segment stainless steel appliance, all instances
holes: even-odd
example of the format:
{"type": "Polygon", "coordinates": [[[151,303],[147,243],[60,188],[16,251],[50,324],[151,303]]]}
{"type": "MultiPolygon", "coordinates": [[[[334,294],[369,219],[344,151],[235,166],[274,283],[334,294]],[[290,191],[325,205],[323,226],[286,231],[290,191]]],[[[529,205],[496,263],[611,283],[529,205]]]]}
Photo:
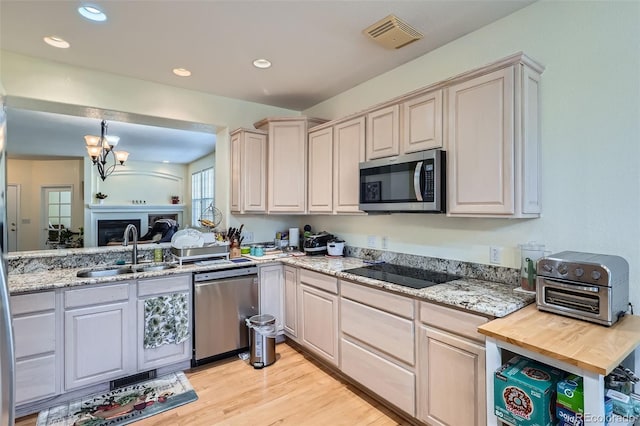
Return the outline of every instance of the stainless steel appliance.
{"type": "Polygon", "coordinates": [[[7,250],[6,207],[6,117],[4,99],[0,94],[0,234],[0,246],[2,258],[0,262],[0,425],[13,425],[15,418],[15,357],[13,331],[12,326],[5,254],[7,250]]]}
{"type": "Polygon", "coordinates": [[[624,315],[628,308],[629,298],[629,269],[627,261],[620,256],[569,251],[565,251],[540,259],[537,263],[537,276],[536,283],[537,289],[536,302],[539,310],[555,313],[608,326],[613,325],[624,315]]]}
{"type": "Polygon", "coordinates": [[[423,269],[392,264],[382,263],[362,267],[345,270],[345,272],[360,276],[371,278],[417,289],[429,287],[434,285],[441,284],[461,278],[459,276],[423,269]]]}
{"type": "Polygon", "coordinates": [[[430,212],[437,213],[444,212],[446,207],[445,192],[445,152],[439,149],[435,149],[405,155],[381,159],[360,163],[360,193],[359,208],[364,211],[379,212],[430,212]]]}
{"type": "Polygon", "coordinates": [[[323,231],[317,234],[313,234],[309,236],[304,238],[303,248],[304,252],[308,255],[322,255],[327,254],[327,243],[335,237],[333,235],[323,231]]]}
{"type": "Polygon", "coordinates": [[[247,319],[259,313],[258,297],[259,291],[256,266],[238,268],[196,273],[194,277],[194,346],[192,366],[198,365],[236,354],[249,348],[248,331],[246,323],[247,319]]]}

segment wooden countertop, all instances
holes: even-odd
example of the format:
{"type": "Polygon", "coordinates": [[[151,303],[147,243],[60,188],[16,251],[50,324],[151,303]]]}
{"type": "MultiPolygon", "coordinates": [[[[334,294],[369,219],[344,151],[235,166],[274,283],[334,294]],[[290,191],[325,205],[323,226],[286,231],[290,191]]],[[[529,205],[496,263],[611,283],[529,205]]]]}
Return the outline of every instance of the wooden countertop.
{"type": "Polygon", "coordinates": [[[607,375],[616,367],[640,344],[640,316],[626,315],[612,327],[607,327],[588,322],[539,311],[533,304],[506,316],[489,322],[477,328],[479,333],[552,358],[597,374],[607,375]]]}

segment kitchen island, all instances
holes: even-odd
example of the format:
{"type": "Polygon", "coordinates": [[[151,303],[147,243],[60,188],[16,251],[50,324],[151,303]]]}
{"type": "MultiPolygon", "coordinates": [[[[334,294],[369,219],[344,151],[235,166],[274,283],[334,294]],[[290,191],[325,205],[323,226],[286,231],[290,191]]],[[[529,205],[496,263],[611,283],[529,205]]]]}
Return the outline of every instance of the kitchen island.
{"type": "Polygon", "coordinates": [[[498,419],[494,413],[493,394],[494,396],[493,377],[494,373],[506,360],[502,360],[501,349],[506,349],[513,352],[583,377],[584,389],[585,425],[602,425],[604,417],[604,378],[640,345],[640,317],[628,314],[610,328],[585,321],[539,311],[536,306],[531,305],[506,317],[494,320],[477,328],[480,333],[487,336],[486,345],[487,425],[498,425],[498,419]]]}

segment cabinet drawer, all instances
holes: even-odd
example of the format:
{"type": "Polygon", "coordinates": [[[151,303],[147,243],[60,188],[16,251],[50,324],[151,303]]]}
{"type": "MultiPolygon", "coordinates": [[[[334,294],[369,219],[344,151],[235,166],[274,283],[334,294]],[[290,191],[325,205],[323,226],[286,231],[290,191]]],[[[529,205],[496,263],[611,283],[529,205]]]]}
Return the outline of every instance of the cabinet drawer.
{"type": "Polygon", "coordinates": [[[300,269],[299,274],[299,278],[300,282],[311,286],[316,287],[334,294],[338,294],[337,285],[337,278],[332,276],[327,275],[311,271],[304,269],[300,269]]]}
{"type": "Polygon", "coordinates": [[[55,355],[50,355],[16,362],[16,370],[15,374],[16,384],[16,404],[20,404],[27,401],[39,399],[57,394],[55,361],[55,355]]]}
{"type": "Polygon", "coordinates": [[[28,313],[55,309],[55,291],[50,291],[48,292],[34,293],[30,294],[11,296],[10,300],[12,315],[18,315],[28,313]]]}
{"type": "Polygon", "coordinates": [[[415,374],[385,359],[362,348],[347,340],[342,339],[341,346],[342,354],[341,363],[343,372],[410,415],[415,417],[415,374]]]}
{"type": "Polygon", "coordinates": [[[341,294],[342,296],[392,313],[406,318],[415,319],[414,302],[412,298],[396,295],[391,293],[361,285],[345,281],[341,281],[341,294]]]}
{"type": "Polygon", "coordinates": [[[56,325],[54,312],[47,312],[49,313],[33,314],[28,316],[13,318],[13,324],[15,335],[15,356],[18,358],[40,354],[55,351],[55,347],[56,325]]]}
{"type": "Polygon", "coordinates": [[[484,342],[485,337],[476,331],[479,326],[488,322],[487,318],[477,315],[425,302],[420,302],[420,319],[423,323],[478,341],[484,342]]]}
{"type": "Polygon", "coordinates": [[[343,298],[341,302],[341,317],[342,331],[361,341],[390,355],[410,365],[415,365],[414,346],[414,322],[343,298]]]}
{"type": "Polygon", "coordinates": [[[102,304],[121,301],[128,301],[129,297],[129,282],[125,283],[108,285],[104,286],[78,289],[65,291],[64,305],[66,309],[97,304],[102,304]]]}
{"type": "Polygon", "coordinates": [[[191,275],[180,275],[175,276],[147,279],[138,281],[138,296],[141,297],[158,294],[182,292],[189,291],[191,287],[191,275]]]}

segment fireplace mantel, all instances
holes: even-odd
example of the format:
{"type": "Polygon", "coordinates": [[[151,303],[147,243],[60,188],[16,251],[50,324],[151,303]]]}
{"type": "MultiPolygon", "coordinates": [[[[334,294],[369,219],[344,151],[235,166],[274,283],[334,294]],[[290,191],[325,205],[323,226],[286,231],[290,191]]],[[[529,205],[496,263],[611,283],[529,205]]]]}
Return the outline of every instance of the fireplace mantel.
{"type": "Polygon", "coordinates": [[[185,204],[163,204],[161,205],[151,204],[88,204],[85,206],[89,209],[104,212],[120,212],[124,211],[143,212],[168,212],[185,211],[185,204]]]}

